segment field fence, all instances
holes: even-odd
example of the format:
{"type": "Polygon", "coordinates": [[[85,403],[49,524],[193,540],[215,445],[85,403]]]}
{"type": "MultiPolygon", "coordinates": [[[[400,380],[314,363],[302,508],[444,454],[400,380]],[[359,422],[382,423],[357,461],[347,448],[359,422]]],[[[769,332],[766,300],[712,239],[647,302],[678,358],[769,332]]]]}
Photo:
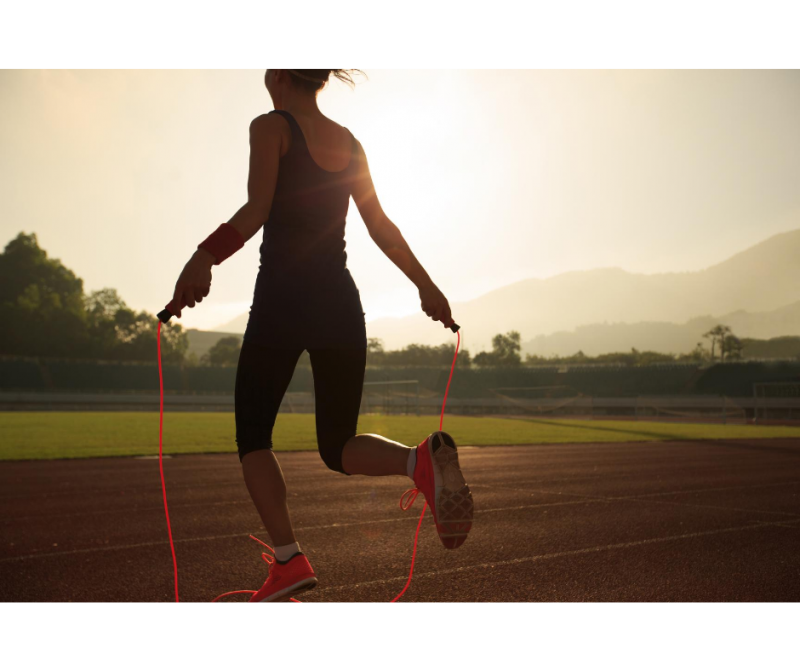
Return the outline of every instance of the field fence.
{"type": "MultiPolygon", "coordinates": [[[[800,398],[774,398],[707,396],[668,396],[594,397],[581,395],[549,398],[516,398],[496,391],[492,397],[476,398],[453,398],[448,396],[445,411],[449,415],[591,419],[623,419],[632,420],[725,423],[776,423],[789,424],[800,421],[800,398]]],[[[159,411],[159,393],[114,394],[62,392],[0,392],[0,411],[159,411]]],[[[441,412],[443,395],[420,391],[414,381],[403,381],[403,385],[384,386],[379,383],[365,383],[361,404],[360,414],[435,415],[441,412]]],[[[170,411],[233,412],[234,394],[168,394],[164,395],[164,409],[170,411]]],[[[286,392],[279,413],[315,413],[316,405],[313,392],[286,392]]]]}

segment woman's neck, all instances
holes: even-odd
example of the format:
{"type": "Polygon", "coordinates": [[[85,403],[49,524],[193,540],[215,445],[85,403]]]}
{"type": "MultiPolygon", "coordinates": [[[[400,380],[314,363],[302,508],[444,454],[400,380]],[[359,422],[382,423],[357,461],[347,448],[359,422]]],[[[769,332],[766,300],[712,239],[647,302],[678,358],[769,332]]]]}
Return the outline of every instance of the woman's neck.
{"type": "Polygon", "coordinates": [[[323,116],[318,107],[317,102],[315,97],[297,95],[299,96],[284,97],[280,102],[280,105],[275,107],[284,110],[295,116],[301,116],[313,118],[323,116]]]}

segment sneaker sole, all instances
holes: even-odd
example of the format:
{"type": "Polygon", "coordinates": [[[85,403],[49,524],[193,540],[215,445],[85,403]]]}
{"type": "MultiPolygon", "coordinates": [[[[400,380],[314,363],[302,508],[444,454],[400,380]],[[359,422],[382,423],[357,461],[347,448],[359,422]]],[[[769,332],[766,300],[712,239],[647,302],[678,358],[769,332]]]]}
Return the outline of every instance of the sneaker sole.
{"type": "Polygon", "coordinates": [[[431,436],[431,457],[435,464],[436,514],[437,530],[446,549],[456,549],[464,543],[471,528],[474,514],[474,504],[471,492],[460,469],[456,444],[452,437],[447,432],[437,431],[431,436]]]}
{"type": "Polygon", "coordinates": [[[293,597],[301,593],[314,589],[318,583],[317,577],[310,577],[282,590],[279,591],[254,603],[269,602],[281,602],[288,601],[293,597]]]}

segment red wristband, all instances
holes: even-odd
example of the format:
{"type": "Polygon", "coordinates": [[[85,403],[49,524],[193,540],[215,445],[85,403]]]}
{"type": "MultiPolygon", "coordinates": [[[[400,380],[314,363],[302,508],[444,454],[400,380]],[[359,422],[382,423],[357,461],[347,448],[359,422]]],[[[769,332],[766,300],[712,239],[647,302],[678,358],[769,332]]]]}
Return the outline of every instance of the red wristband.
{"type": "Polygon", "coordinates": [[[237,229],[227,223],[222,223],[217,230],[201,243],[197,246],[212,254],[216,260],[213,265],[218,265],[244,246],[244,239],[237,229]]]}

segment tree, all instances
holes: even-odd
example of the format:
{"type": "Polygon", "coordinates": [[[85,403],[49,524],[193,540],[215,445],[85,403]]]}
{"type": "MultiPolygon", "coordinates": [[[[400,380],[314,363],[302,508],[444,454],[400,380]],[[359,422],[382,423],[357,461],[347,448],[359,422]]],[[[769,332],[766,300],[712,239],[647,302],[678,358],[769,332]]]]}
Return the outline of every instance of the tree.
{"type": "Polygon", "coordinates": [[[378,338],[368,338],[368,345],[367,349],[369,354],[379,354],[384,352],[384,348],[383,341],[378,338]]]}
{"type": "Polygon", "coordinates": [[[90,355],[101,359],[111,358],[117,343],[117,334],[115,320],[116,315],[119,311],[128,309],[124,302],[118,294],[116,289],[106,288],[92,292],[84,298],[84,308],[86,316],[87,328],[92,345],[92,350],[90,355]]]}
{"type": "Polygon", "coordinates": [[[721,347],[722,357],[724,361],[726,354],[729,359],[740,359],[743,349],[743,345],[739,338],[732,334],[724,336],[721,347]]]}
{"type": "MultiPolygon", "coordinates": [[[[136,313],[126,306],[115,290],[107,288],[84,295],[83,281],[57,259],[49,259],[46,252],[40,248],[35,233],[28,235],[21,232],[7,244],[0,258],[0,353],[13,355],[76,358],[96,358],[153,362],[157,351],[157,317],[144,311],[136,313]]],[[[166,324],[162,330],[162,361],[170,363],[181,363],[188,348],[188,337],[180,324],[166,324]]]]}
{"type": "Polygon", "coordinates": [[[703,361],[707,359],[709,352],[703,346],[702,342],[698,342],[695,348],[688,355],[684,355],[680,358],[697,361],[703,361]]]}
{"type": "MultiPolygon", "coordinates": [[[[187,332],[183,328],[181,324],[167,324],[162,325],[161,338],[162,361],[165,363],[184,364],[189,345],[187,332]]],[[[141,312],[139,316],[147,320],[152,329],[145,332],[141,339],[142,349],[137,352],[141,358],[136,360],[153,361],[153,352],[157,350],[157,331],[158,319],[150,317],[149,313],[141,312]]]]}
{"type": "Polygon", "coordinates": [[[201,365],[221,366],[228,365],[236,365],[238,362],[241,346],[242,339],[237,336],[228,336],[220,339],[210,348],[208,352],[201,357],[200,361],[201,365]]]}
{"type": "Polygon", "coordinates": [[[655,363],[668,362],[675,361],[675,357],[671,354],[665,354],[652,351],[645,351],[643,352],[637,352],[637,357],[636,361],[638,365],[646,366],[655,363]]]}
{"type": "Polygon", "coordinates": [[[39,247],[35,232],[29,235],[21,233],[7,244],[0,258],[0,350],[3,354],[65,356],[76,356],[86,352],[88,347],[83,300],[83,281],[56,259],[48,259],[46,252],[39,247]]]}
{"type": "MultiPolygon", "coordinates": [[[[117,340],[110,357],[115,360],[153,361],[157,350],[158,319],[146,311],[135,312],[126,307],[117,311],[114,316],[115,331],[117,340]]],[[[163,363],[182,363],[188,348],[188,336],[181,324],[166,323],[161,330],[161,354],[163,363]]]]}
{"type": "Polygon", "coordinates": [[[711,343],[711,360],[714,361],[716,343],[717,339],[717,334],[715,330],[717,328],[716,326],[714,330],[713,328],[701,336],[709,339],[711,343]]]}
{"type": "Polygon", "coordinates": [[[490,366],[517,367],[521,364],[520,351],[521,347],[520,342],[520,334],[516,331],[511,331],[506,334],[497,334],[492,338],[493,349],[491,353],[481,352],[475,355],[473,362],[479,366],[490,366]]]}
{"type": "MultiPolygon", "coordinates": [[[[384,351],[382,342],[376,338],[369,338],[368,343],[368,354],[367,361],[369,365],[378,366],[426,366],[439,367],[444,365],[451,366],[455,353],[455,344],[449,343],[436,346],[429,346],[412,343],[400,350],[384,351]]],[[[460,348],[456,363],[457,367],[470,367],[470,355],[468,350],[460,348]]]]}
{"type": "MultiPolygon", "coordinates": [[[[711,340],[711,360],[713,361],[715,357],[715,347],[719,341],[721,350],[726,336],[731,333],[731,329],[727,326],[720,324],[717,325],[702,336],[711,340]]],[[[724,351],[722,351],[722,356],[724,359],[724,351]]]]}
{"type": "Polygon", "coordinates": [[[725,345],[727,338],[732,334],[732,330],[728,326],[720,325],[718,338],[719,343],[721,360],[724,361],[726,352],[725,345]]]}
{"type": "Polygon", "coordinates": [[[548,363],[548,359],[545,357],[528,353],[530,354],[526,354],[525,361],[525,365],[538,364],[543,364],[548,363]]]}

